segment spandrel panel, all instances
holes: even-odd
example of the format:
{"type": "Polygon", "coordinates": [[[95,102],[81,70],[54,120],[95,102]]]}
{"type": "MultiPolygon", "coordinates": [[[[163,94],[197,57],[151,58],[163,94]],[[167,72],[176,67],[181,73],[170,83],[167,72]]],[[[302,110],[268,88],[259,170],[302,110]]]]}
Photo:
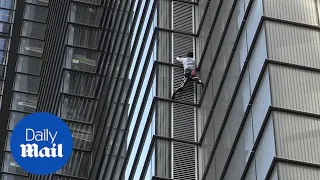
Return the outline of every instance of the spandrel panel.
{"type": "Polygon", "coordinates": [[[101,7],[86,5],[74,2],[70,6],[69,21],[71,22],[90,25],[99,26],[102,14],[102,9],[101,7]]]}
{"type": "Polygon", "coordinates": [[[0,33],[4,35],[11,36],[12,25],[7,23],[1,22],[0,23],[0,33]]]}
{"type": "Polygon", "coordinates": [[[319,143],[319,135],[318,137],[320,126],[319,121],[319,117],[314,117],[306,115],[299,115],[294,113],[284,112],[273,112],[274,125],[275,129],[274,129],[276,141],[277,156],[286,159],[292,159],[298,161],[314,163],[318,163],[320,160],[319,151],[320,147],[319,143]],[[296,136],[301,135],[302,136],[296,136]]]}
{"type": "Polygon", "coordinates": [[[14,90],[29,93],[33,93],[37,94],[38,92],[40,81],[40,77],[36,76],[21,74],[17,73],[15,77],[14,90]]]}
{"type": "Polygon", "coordinates": [[[88,123],[92,122],[95,113],[96,107],[96,101],[91,99],[85,98],[75,97],[71,96],[63,95],[60,100],[59,112],[59,116],[64,119],[66,119],[73,120],[83,122],[88,122],[88,123]]]}
{"type": "Polygon", "coordinates": [[[18,55],[16,69],[17,72],[26,73],[31,74],[40,75],[42,64],[42,59],[33,57],[26,56],[20,55],[18,55]]]}
{"type": "Polygon", "coordinates": [[[23,36],[34,38],[41,39],[43,40],[45,36],[46,28],[46,24],[34,22],[28,21],[23,21],[22,25],[22,29],[21,34],[23,36]]]}
{"type": "Polygon", "coordinates": [[[67,44],[77,46],[90,48],[94,49],[98,47],[99,39],[100,41],[101,30],[96,28],[87,27],[85,26],[75,25],[69,24],[67,35],[67,44]]]}
{"type": "Polygon", "coordinates": [[[9,130],[13,130],[13,129],[20,120],[24,117],[28,115],[29,114],[17,112],[11,111],[10,114],[9,119],[9,123],[8,128],[9,130]]]}
{"type": "Polygon", "coordinates": [[[68,125],[71,131],[73,138],[73,147],[78,149],[89,150],[90,150],[92,144],[93,138],[93,129],[91,125],[80,124],[76,123],[67,122],[68,125]]]}
{"type": "Polygon", "coordinates": [[[9,53],[5,51],[0,51],[0,64],[7,65],[8,59],[8,57],[9,53]]]}
{"type": "Polygon", "coordinates": [[[37,21],[42,22],[46,22],[47,17],[48,13],[48,9],[47,7],[43,7],[29,4],[26,4],[24,13],[24,17],[25,19],[37,21]]]}
{"type": "Polygon", "coordinates": [[[78,48],[67,47],[64,61],[64,67],[70,69],[89,72],[95,72],[97,67],[99,55],[99,53],[95,51],[82,49],[78,48]]]}
{"type": "Polygon", "coordinates": [[[11,23],[12,21],[13,23],[14,11],[7,10],[3,9],[0,9],[0,21],[11,23]]]}
{"type": "Polygon", "coordinates": [[[93,74],[87,74],[78,72],[68,71],[66,70],[64,73],[62,84],[62,90],[63,92],[82,96],[94,97],[94,95],[96,91],[98,80],[98,76],[97,76],[93,74]]]}
{"type": "Polygon", "coordinates": [[[13,9],[14,11],[15,6],[15,2],[17,1],[14,0],[1,0],[0,3],[0,8],[13,9]]]}
{"type": "Polygon", "coordinates": [[[89,177],[89,173],[91,168],[93,164],[91,156],[91,153],[89,152],[73,151],[73,152],[67,164],[55,173],[65,175],[78,177],[87,178],[89,177]],[[75,166],[76,163],[79,166],[75,166]]]}
{"type": "Polygon", "coordinates": [[[14,159],[11,153],[5,153],[4,157],[4,161],[2,169],[3,172],[18,174],[24,175],[28,175],[28,172],[24,171],[17,163],[14,159]]]}
{"type": "Polygon", "coordinates": [[[9,49],[10,43],[10,39],[5,37],[0,37],[0,50],[4,50],[8,51],[9,49]]]}
{"type": "Polygon", "coordinates": [[[36,111],[38,98],[36,95],[27,94],[15,92],[14,91],[13,96],[11,107],[12,110],[16,110],[26,112],[32,113],[36,111]]]}
{"type": "Polygon", "coordinates": [[[28,55],[39,57],[41,57],[43,52],[44,45],[44,41],[37,40],[25,38],[21,38],[20,40],[19,53],[23,54],[28,55]]]}

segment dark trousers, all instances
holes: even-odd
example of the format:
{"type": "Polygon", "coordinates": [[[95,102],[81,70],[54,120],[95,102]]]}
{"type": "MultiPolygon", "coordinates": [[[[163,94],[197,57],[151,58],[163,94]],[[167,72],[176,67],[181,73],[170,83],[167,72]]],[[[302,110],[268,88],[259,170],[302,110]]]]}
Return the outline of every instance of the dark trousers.
{"type": "Polygon", "coordinates": [[[192,73],[190,72],[188,72],[184,74],[183,82],[181,84],[176,90],[174,90],[172,97],[174,99],[177,93],[181,92],[185,86],[187,82],[192,81],[196,83],[197,84],[202,84],[200,85],[204,86],[204,84],[196,75],[192,75],[192,73]]]}

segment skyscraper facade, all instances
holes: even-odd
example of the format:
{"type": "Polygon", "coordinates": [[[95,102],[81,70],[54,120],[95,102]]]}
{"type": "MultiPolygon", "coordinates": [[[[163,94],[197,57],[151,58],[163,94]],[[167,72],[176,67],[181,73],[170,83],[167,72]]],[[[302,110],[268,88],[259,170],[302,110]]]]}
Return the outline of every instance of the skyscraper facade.
{"type": "Polygon", "coordinates": [[[318,179],[319,175],[319,107],[319,83],[320,7],[319,0],[210,0],[120,0],[52,0],[48,2],[43,0],[9,1],[0,1],[2,49],[2,101],[0,114],[3,146],[0,156],[3,160],[1,179],[8,180],[40,179],[67,180],[148,180],[152,179],[173,180],[260,180],[318,179]],[[68,123],[74,138],[73,154],[67,165],[53,175],[41,176],[31,175],[22,170],[10,155],[9,143],[10,133],[15,124],[25,115],[38,111],[44,111],[56,114],[68,123]],[[177,56],[184,56],[189,52],[194,52],[200,78],[206,83],[201,87],[189,82],[175,100],[170,99],[172,93],[183,81],[183,66],[175,60],[177,56]]]}
{"type": "Polygon", "coordinates": [[[17,179],[27,179],[28,175],[15,161],[11,155],[10,142],[10,138],[11,132],[18,121],[25,116],[31,113],[36,112],[39,86],[40,80],[40,73],[42,66],[42,57],[44,45],[44,40],[46,29],[46,22],[48,10],[48,1],[44,0],[28,0],[24,1],[6,0],[0,1],[1,23],[1,80],[1,108],[0,112],[1,124],[1,134],[0,138],[2,146],[0,151],[2,179],[6,180],[17,179]]]}
{"type": "Polygon", "coordinates": [[[135,122],[128,138],[129,143],[124,164],[113,168],[114,171],[119,169],[127,179],[231,179],[316,179],[318,175],[318,135],[319,129],[317,120],[318,92],[317,78],[319,54],[317,50],[319,43],[319,1],[236,0],[208,1],[193,2],[176,0],[165,1],[155,1],[157,26],[153,32],[154,36],[146,51],[150,52],[146,59],[153,65],[146,65],[146,69],[153,69],[141,83],[140,97],[144,96],[141,101],[137,100],[137,109],[132,114],[138,114],[126,122],[135,122]],[[182,80],[183,68],[174,60],[178,56],[183,56],[191,51],[195,52],[200,76],[207,83],[203,89],[189,83],[175,101],[170,99],[173,90],[179,86],[182,80]]]}

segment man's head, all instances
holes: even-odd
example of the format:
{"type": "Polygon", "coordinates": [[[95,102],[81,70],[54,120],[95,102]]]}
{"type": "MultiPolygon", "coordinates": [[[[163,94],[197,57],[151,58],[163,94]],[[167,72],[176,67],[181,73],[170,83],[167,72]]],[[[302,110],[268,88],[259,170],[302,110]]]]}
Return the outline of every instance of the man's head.
{"type": "Polygon", "coordinates": [[[193,52],[188,52],[187,55],[187,57],[192,58],[193,58],[193,52]]]}

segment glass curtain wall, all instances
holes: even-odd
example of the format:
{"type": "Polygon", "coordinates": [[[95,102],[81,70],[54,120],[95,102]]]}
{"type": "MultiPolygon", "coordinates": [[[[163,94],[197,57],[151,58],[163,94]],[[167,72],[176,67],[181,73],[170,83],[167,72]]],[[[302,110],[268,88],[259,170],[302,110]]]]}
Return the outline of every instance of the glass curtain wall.
{"type": "MultiPolygon", "coordinates": [[[[40,72],[42,64],[42,54],[44,46],[44,38],[46,30],[46,21],[48,10],[48,1],[44,0],[26,0],[21,30],[19,46],[17,54],[14,82],[12,87],[13,93],[11,103],[9,121],[7,131],[7,139],[5,149],[5,155],[2,168],[2,180],[27,180],[28,175],[14,160],[10,152],[10,148],[9,141],[11,132],[20,119],[27,115],[36,111],[37,103],[37,97],[40,80],[40,72]]],[[[0,0],[1,14],[0,26],[1,32],[1,77],[5,77],[5,67],[7,60],[7,53],[10,42],[10,37],[12,29],[12,22],[14,14],[15,1],[11,0],[0,0]]],[[[2,93],[2,84],[1,85],[1,95],[2,93]]]]}
{"type": "Polygon", "coordinates": [[[97,75],[99,58],[103,55],[98,49],[100,38],[101,38],[102,30],[99,26],[104,7],[100,5],[101,0],[92,0],[90,1],[71,1],[69,9],[66,41],[64,46],[63,71],[59,99],[58,116],[62,118],[69,126],[73,134],[74,146],[73,152],[70,161],[60,170],[53,175],[53,179],[73,179],[70,177],[77,177],[80,179],[87,179],[93,164],[91,152],[93,140],[94,127],[93,126],[97,103],[96,91],[98,87],[98,81],[99,73],[97,75]]]}

